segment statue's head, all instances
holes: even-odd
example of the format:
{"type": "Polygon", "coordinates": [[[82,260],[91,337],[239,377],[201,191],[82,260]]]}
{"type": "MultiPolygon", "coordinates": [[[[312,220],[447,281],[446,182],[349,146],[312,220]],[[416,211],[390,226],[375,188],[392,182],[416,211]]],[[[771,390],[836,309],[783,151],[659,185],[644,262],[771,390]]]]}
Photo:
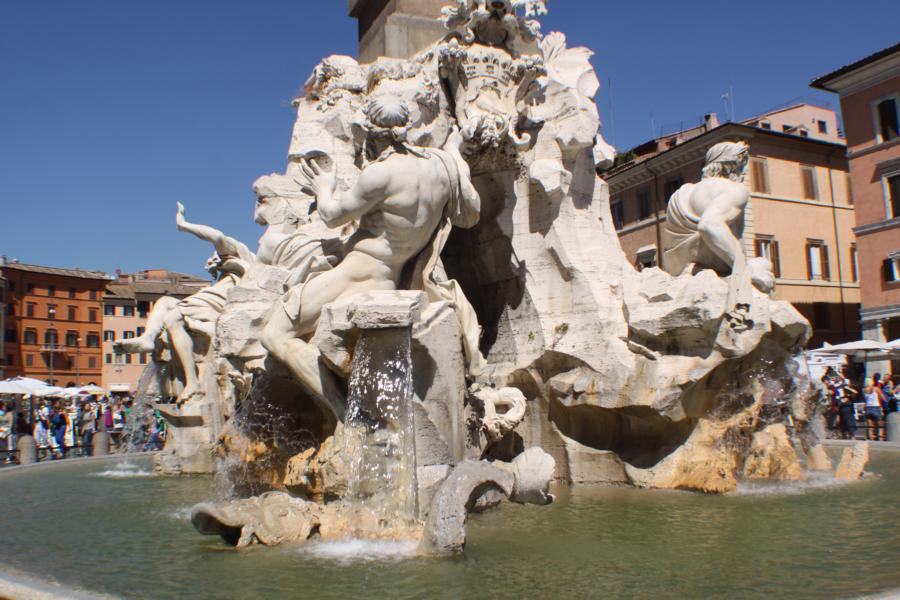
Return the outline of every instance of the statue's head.
{"type": "Polygon", "coordinates": [[[254,220],[257,224],[265,226],[287,223],[298,225],[304,224],[306,215],[301,215],[292,202],[304,199],[303,193],[297,184],[291,178],[284,175],[272,174],[258,178],[253,185],[253,190],[257,197],[254,213],[254,220]]]}
{"type": "Polygon", "coordinates": [[[706,164],[703,170],[703,178],[719,177],[739,181],[743,179],[745,171],[749,158],[749,148],[745,142],[722,142],[711,147],[706,154],[706,164]]]}
{"type": "Polygon", "coordinates": [[[370,99],[362,110],[366,118],[363,126],[366,130],[368,141],[374,146],[367,149],[375,152],[376,157],[388,146],[405,143],[409,132],[410,110],[408,105],[402,98],[391,95],[380,95],[370,99]]]}

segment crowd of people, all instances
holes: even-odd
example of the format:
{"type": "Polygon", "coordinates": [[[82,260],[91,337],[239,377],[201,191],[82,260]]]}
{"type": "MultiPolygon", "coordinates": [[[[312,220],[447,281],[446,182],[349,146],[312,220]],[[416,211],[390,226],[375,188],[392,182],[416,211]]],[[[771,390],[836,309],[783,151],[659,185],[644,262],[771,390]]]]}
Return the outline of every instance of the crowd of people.
{"type": "Polygon", "coordinates": [[[845,439],[855,439],[858,422],[865,422],[866,439],[873,441],[886,441],[885,420],[890,413],[897,412],[900,401],[900,375],[889,375],[883,376],[876,372],[871,378],[865,379],[858,389],[853,387],[846,373],[838,373],[834,368],[829,368],[821,380],[829,392],[829,404],[826,414],[827,426],[833,437],[845,439]]]}
{"type": "Polygon", "coordinates": [[[16,462],[16,443],[22,436],[31,435],[35,441],[39,460],[62,459],[71,456],[91,456],[93,449],[93,439],[96,433],[102,431],[108,432],[113,451],[141,451],[160,450],[164,446],[166,431],[165,422],[159,412],[153,409],[135,410],[133,398],[107,396],[73,400],[28,398],[24,397],[0,400],[0,457],[5,456],[5,464],[16,462]]]}

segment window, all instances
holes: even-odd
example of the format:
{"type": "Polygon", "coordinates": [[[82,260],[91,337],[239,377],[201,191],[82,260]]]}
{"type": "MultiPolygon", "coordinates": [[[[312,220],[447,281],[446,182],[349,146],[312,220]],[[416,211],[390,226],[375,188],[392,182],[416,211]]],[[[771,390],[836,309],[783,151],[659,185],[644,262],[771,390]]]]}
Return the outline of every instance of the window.
{"type": "Polygon", "coordinates": [[[801,166],[801,175],[803,186],[803,198],[812,200],[816,200],[819,198],[817,178],[815,167],[809,166],[801,166]]]}
{"type": "Polygon", "coordinates": [[[888,257],[883,263],[883,273],[884,281],[888,283],[900,282],[900,253],[896,256],[888,257]]]}
{"type": "Polygon", "coordinates": [[[28,328],[24,330],[23,335],[23,343],[27,345],[37,345],[37,330],[28,328]]]}
{"type": "Polygon", "coordinates": [[[35,316],[35,312],[36,304],[34,303],[28,302],[30,303],[26,303],[26,316],[29,317],[33,317],[35,316]]]}
{"type": "Polygon", "coordinates": [[[66,346],[73,347],[78,346],[79,338],[77,332],[68,331],[66,335],[66,346]]]}
{"type": "Polygon", "coordinates": [[[124,363],[124,354],[120,353],[116,353],[114,357],[114,364],[119,365],[125,364],[124,363]]]}
{"type": "Polygon", "coordinates": [[[667,180],[664,187],[664,196],[668,201],[675,192],[682,187],[684,183],[684,179],[679,176],[674,178],[667,180]]]}
{"type": "Polygon", "coordinates": [[[11,316],[15,316],[15,308],[14,304],[10,303],[7,306],[7,314],[11,316]]]}
{"type": "Polygon", "coordinates": [[[132,339],[135,337],[135,333],[132,331],[124,331],[123,334],[124,339],[132,339]]]}
{"type": "Polygon", "coordinates": [[[72,299],[76,298],[76,292],[75,288],[69,288],[68,292],[68,296],[71,300],[72,299]]]}
{"type": "Polygon", "coordinates": [[[25,354],[25,367],[29,367],[33,366],[33,355],[29,354],[25,354]]]}
{"type": "Polygon", "coordinates": [[[654,248],[648,248],[646,249],[642,249],[638,251],[636,261],[636,268],[640,271],[646,268],[657,266],[656,249],[654,248]]]}
{"type": "Polygon", "coordinates": [[[128,365],[132,364],[132,355],[130,354],[126,354],[125,357],[125,364],[128,365]]]}
{"type": "Polygon", "coordinates": [[[144,365],[148,364],[147,363],[147,353],[140,353],[139,356],[139,364],[144,365]]]}
{"type": "Polygon", "coordinates": [[[891,219],[900,217],[900,173],[885,177],[885,201],[886,219],[891,219]]]}
{"type": "Polygon", "coordinates": [[[66,370],[70,370],[70,371],[74,369],[74,359],[71,357],[67,357],[66,360],[66,370]]]}
{"type": "Polygon", "coordinates": [[[783,127],[782,128],[783,132],[787,133],[792,132],[790,131],[794,129],[794,126],[785,124],[781,126],[783,127]]]}
{"type": "Polygon", "coordinates": [[[104,330],[103,333],[103,341],[114,341],[115,339],[115,332],[111,330],[104,330]]]}
{"type": "Polygon", "coordinates": [[[650,195],[649,189],[645,189],[638,192],[637,196],[638,202],[639,220],[643,220],[649,218],[651,214],[650,195]]]}
{"type": "Polygon", "coordinates": [[[761,128],[765,130],[771,130],[772,126],[771,122],[766,121],[762,121],[760,125],[761,128]]]}
{"type": "Polygon", "coordinates": [[[58,334],[57,330],[51,328],[46,330],[44,338],[44,344],[48,346],[55,347],[58,343],[58,334]]]}
{"type": "Polygon", "coordinates": [[[767,159],[761,158],[753,158],[750,163],[751,169],[751,179],[753,191],[757,193],[770,194],[767,159]]]}
{"type": "Polygon", "coordinates": [[[137,308],[140,318],[146,318],[147,314],[150,310],[150,303],[146,301],[137,301],[137,308]]]}
{"type": "Polygon", "coordinates": [[[823,134],[828,134],[828,126],[826,121],[822,120],[817,120],[818,133],[823,134]]]}
{"type": "Polygon", "coordinates": [[[807,271],[809,280],[830,280],[830,272],[828,252],[827,246],[820,240],[807,240],[806,249],[807,271]]]}
{"type": "Polygon", "coordinates": [[[27,283],[27,293],[31,294],[34,293],[35,288],[35,284],[33,283],[27,283]]]}
{"type": "Polygon", "coordinates": [[[11,366],[15,366],[14,355],[12,354],[8,354],[7,357],[6,365],[11,366]]]}
{"type": "Polygon", "coordinates": [[[89,295],[90,300],[97,300],[98,295],[96,290],[90,290],[89,295]]]}
{"type": "Polygon", "coordinates": [[[88,359],[88,368],[91,369],[95,369],[97,366],[97,360],[95,356],[89,356],[88,359]]]}
{"type": "Polygon", "coordinates": [[[77,308],[74,306],[69,306],[68,309],[68,320],[71,321],[76,321],[77,319],[77,308]]]}
{"type": "Polygon", "coordinates": [[[48,285],[47,292],[48,296],[53,297],[55,297],[56,289],[54,285],[48,285]]]}
{"type": "Polygon", "coordinates": [[[109,304],[104,304],[104,315],[107,316],[115,316],[115,305],[109,304]]]}
{"type": "Polygon", "coordinates": [[[98,334],[93,332],[87,334],[86,339],[86,346],[89,348],[98,348],[100,345],[100,338],[98,334]]]}
{"type": "Polygon", "coordinates": [[[829,304],[824,302],[813,302],[813,324],[815,329],[831,329],[830,308],[829,304]]]}
{"type": "Polygon", "coordinates": [[[89,321],[92,322],[97,322],[98,318],[97,309],[92,308],[90,309],[89,310],[89,321]]]}
{"type": "Polygon", "coordinates": [[[7,343],[17,343],[17,333],[15,329],[6,329],[5,334],[5,339],[7,343]]]}
{"type": "Polygon", "coordinates": [[[139,337],[143,335],[145,331],[145,328],[143,327],[137,327],[136,330],[136,335],[139,337]]]}
{"type": "Polygon", "coordinates": [[[123,316],[129,317],[133,317],[135,313],[135,309],[134,306],[123,306],[123,316]]]}
{"type": "Polygon", "coordinates": [[[851,178],[849,172],[846,176],[846,182],[845,184],[846,188],[846,192],[847,204],[854,205],[854,201],[852,183],[851,178]]]}
{"type": "Polygon", "coordinates": [[[850,247],[850,254],[851,272],[852,282],[859,282],[858,259],[858,253],[856,243],[852,243],[850,247]]]}
{"type": "Polygon", "coordinates": [[[624,222],[623,205],[621,201],[616,201],[611,204],[611,209],[612,217],[615,229],[619,230],[624,226],[624,222]]]}
{"type": "Polygon", "coordinates": [[[875,113],[877,141],[880,143],[887,142],[900,137],[900,117],[898,117],[898,102],[896,97],[879,100],[875,105],[875,113]]]}
{"type": "Polygon", "coordinates": [[[14,281],[9,281],[8,284],[8,288],[10,292],[15,292],[16,288],[16,282],[14,281]]]}
{"type": "Polygon", "coordinates": [[[111,353],[107,353],[106,355],[105,353],[105,363],[108,364],[112,364],[112,359],[113,355],[111,353]]]}
{"type": "Polygon", "coordinates": [[[56,318],[57,314],[57,305],[55,304],[49,304],[47,308],[47,317],[52,320],[56,318]]]}
{"type": "Polygon", "coordinates": [[[758,236],[754,242],[755,248],[755,255],[758,257],[763,257],[769,260],[773,266],[773,272],[776,278],[781,277],[780,266],[780,255],[778,242],[771,236],[762,236],[758,236]]]}

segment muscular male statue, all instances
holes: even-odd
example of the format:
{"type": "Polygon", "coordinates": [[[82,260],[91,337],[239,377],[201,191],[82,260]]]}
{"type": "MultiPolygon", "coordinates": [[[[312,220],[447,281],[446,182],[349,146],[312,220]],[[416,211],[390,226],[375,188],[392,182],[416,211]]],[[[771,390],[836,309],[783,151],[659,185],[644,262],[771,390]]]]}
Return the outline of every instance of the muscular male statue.
{"type": "Polygon", "coordinates": [[[676,276],[695,266],[712,269],[724,276],[732,275],[732,282],[729,288],[728,310],[744,314],[750,305],[751,284],[767,294],[775,287],[771,263],[764,259],[754,259],[748,263],[741,240],[744,222],[744,212],[749,199],[749,192],[743,183],[748,159],[748,146],[742,142],[724,142],[713,146],[707,153],[701,182],[694,184],[684,184],[669,200],[665,229],[664,270],[676,276]]]}
{"type": "MultiPolygon", "coordinates": [[[[333,168],[313,157],[300,163],[304,179],[301,183],[317,198],[318,213],[326,225],[334,229],[358,220],[359,227],[347,242],[345,258],[332,270],[311,276],[305,284],[295,287],[281,300],[281,308],[274,311],[263,333],[262,344],[269,352],[287,366],[310,393],[329,419],[342,419],[345,407],[342,399],[325,393],[316,347],[309,342],[324,306],[337,300],[368,291],[398,289],[405,266],[422,255],[432,244],[431,266],[436,261],[449,223],[469,228],[478,222],[480,200],[469,178],[469,168],[458,151],[463,138],[455,131],[446,151],[413,147],[405,143],[409,124],[409,109],[402,99],[390,95],[371,99],[365,109],[367,117],[366,164],[352,189],[336,195],[337,180],[333,168]]],[[[427,266],[421,274],[427,280],[422,286],[426,291],[439,285],[446,291],[448,282],[433,282],[427,266]]],[[[463,296],[456,308],[471,311],[463,296]]],[[[470,334],[467,348],[473,343],[470,334]]],[[[474,349],[477,354],[477,332],[474,349]]],[[[461,297],[457,289],[454,298],[461,297]]]]}
{"type": "Polygon", "coordinates": [[[238,284],[254,264],[275,265],[291,271],[289,283],[303,281],[310,273],[332,268],[321,243],[327,229],[319,222],[310,221],[308,216],[311,199],[307,199],[305,207],[292,204],[291,199],[298,200],[301,192],[291,180],[282,174],[260,177],[254,184],[257,201],[254,212],[254,222],[267,227],[254,254],[246,245],[214,228],[189,222],[184,215],[184,206],[178,202],[176,221],[177,228],[212,244],[216,252],[207,264],[207,270],[217,278],[217,282],[182,300],[170,297],[159,298],[149,316],[145,332],[137,338],[115,340],[114,351],[127,353],[152,352],[159,337],[165,331],[174,354],[182,365],[185,377],[185,387],[178,400],[180,404],[200,392],[198,368],[194,359],[194,345],[191,332],[201,333],[211,338],[215,335],[215,322],[224,309],[228,290],[238,284]]]}

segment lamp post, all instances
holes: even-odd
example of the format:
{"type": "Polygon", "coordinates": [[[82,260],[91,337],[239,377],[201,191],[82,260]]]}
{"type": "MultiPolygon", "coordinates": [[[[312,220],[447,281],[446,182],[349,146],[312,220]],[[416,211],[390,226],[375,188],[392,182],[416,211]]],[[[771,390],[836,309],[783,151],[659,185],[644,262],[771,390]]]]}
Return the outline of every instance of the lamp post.
{"type": "Polygon", "coordinates": [[[80,342],[81,340],[79,336],[76,340],[76,359],[75,363],[76,369],[76,386],[80,388],[80,342]]]}
{"type": "Polygon", "coordinates": [[[49,373],[49,384],[54,386],[54,359],[56,342],[55,323],[54,324],[56,311],[55,307],[52,304],[48,309],[48,313],[50,320],[51,327],[50,331],[53,332],[50,337],[50,350],[49,373]]]}

